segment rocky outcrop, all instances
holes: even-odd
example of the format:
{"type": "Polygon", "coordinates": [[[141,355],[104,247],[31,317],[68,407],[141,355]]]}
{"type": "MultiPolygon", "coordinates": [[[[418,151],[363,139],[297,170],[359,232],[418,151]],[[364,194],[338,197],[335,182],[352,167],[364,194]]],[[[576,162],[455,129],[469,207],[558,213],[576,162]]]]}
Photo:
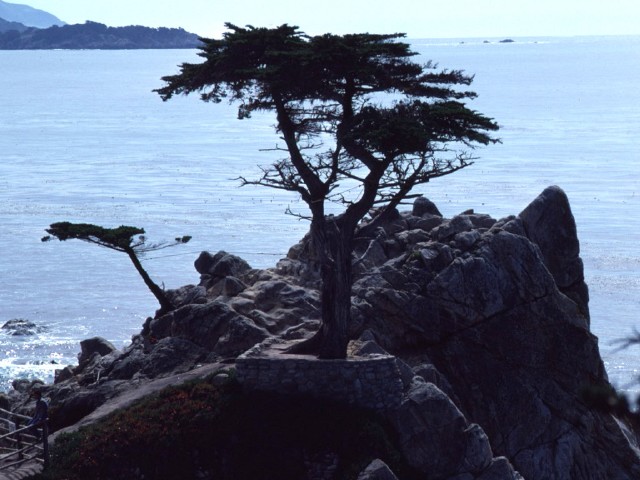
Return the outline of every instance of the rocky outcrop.
{"type": "Polygon", "coordinates": [[[559,290],[574,301],[582,314],[588,319],[589,315],[588,304],[589,299],[587,286],[584,281],[583,268],[583,263],[579,255],[579,244],[576,227],[567,196],[559,187],[549,187],[522,212],[519,216],[526,235],[540,250],[546,266],[552,275],[559,290]]]}
{"type": "Polygon", "coordinates": [[[436,472],[439,478],[448,479],[484,479],[518,480],[522,478],[512,467],[506,458],[494,458],[488,437],[479,425],[469,423],[450,398],[434,385],[416,376],[401,406],[388,414],[398,435],[401,450],[410,465],[417,470],[425,473],[436,472]]]}
{"type": "MultiPolygon", "coordinates": [[[[373,355],[380,348],[396,356],[404,390],[400,406],[385,413],[396,432],[405,457],[412,466],[432,478],[456,480],[504,479],[553,480],[640,479],[640,458],[635,434],[617,418],[589,409],[581,399],[582,388],[605,383],[607,378],[595,338],[589,331],[588,290],[584,280],[576,225],[565,194],[557,187],[549,187],[519,215],[497,220],[470,210],[447,220],[426,198],[417,200],[411,212],[398,213],[358,239],[355,254],[355,281],[352,293],[352,336],[360,339],[358,347],[373,355]]],[[[48,391],[53,411],[72,411],[70,404],[85,412],[134,385],[185,372],[201,364],[224,360],[229,362],[259,342],[277,335],[287,341],[304,338],[319,327],[318,269],[309,258],[306,238],[271,270],[252,270],[243,260],[223,252],[213,255],[204,252],[195,263],[202,282],[169,293],[178,309],[168,314],[148,319],[142,331],[124,351],[84,353],[82,365],[67,371],[48,391]]],[[[378,462],[361,475],[384,479],[394,474],[378,462]]]]}
{"type": "Polygon", "coordinates": [[[83,368],[95,357],[103,357],[112,354],[118,350],[108,341],[100,337],[93,337],[95,338],[86,339],[80,342],[81,351],[78,355],[79,368],[83,368]]]}
{"type": "Polygon", "coordinates": [[[414,351],[407,359],[415,364],[429,363],[448,380],[465,416],[483,427],[495,452],[508,458],[526,479],[564,479],[633,478],[640,473],[636,445],[630,444],[614,418],[591,411],[581,400],[580,391],[587,386],[606,382],[606,374],[598,351],[597,340],[589,331],[588,307],[575,224],[564,193],[556,187],[550,187],[519,216],[496,221],[467,212],[444,222],[429,233],[430,239],[412,243],[404,236],[385,241],[405,244],[406,254],[390,259],[376,269],[380,275],[369,275],[356,282],[354,316],[358,323],[375,332],[377,341],[386,349],[399,355],[414,351]]]}

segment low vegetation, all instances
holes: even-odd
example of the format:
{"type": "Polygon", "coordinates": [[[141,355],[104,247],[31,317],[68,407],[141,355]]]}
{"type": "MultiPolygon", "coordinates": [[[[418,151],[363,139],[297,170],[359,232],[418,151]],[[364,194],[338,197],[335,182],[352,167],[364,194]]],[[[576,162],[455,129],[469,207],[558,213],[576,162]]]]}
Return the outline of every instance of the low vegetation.
{"type": "Polygon", "coordinates": [[[157,395],[143,400],[128,408],[116,412],[100,422],[71,434],[63,434],[58,438],[52,451],[52,466],[45,474],[37,476],[39,480],[122,479],[260,479],[306,479],[306,472],[314,468],[334,470],[333,478],[354,479],[375,458],[382,458],[403,478],[413,478],[413,474],[404,463],[383,421],[371,412],[317,400],[265,394],[245,394],[233,380],[217,386],[210,381],[198,381],[166,389],[157,395]]]}

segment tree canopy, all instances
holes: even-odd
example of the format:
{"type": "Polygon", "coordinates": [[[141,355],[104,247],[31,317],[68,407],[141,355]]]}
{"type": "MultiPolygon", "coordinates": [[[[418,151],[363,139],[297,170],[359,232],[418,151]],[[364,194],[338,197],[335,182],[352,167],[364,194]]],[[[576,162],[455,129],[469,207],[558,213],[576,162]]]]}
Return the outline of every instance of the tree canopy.
{"type": "Polygon", "coordinates": [[[238,105],[238,119],[247,119],[255,112],[273,112],[276,118],[275,129],[283,144],[276,147],[284,156],[263,169],[262,177],[253,180],[242,178],[243,184],[256,184],[298,193],[310,209],[312,245],[323,275],[322,308],[322,327],[317,335],[304,344],[325,359],[345,356],[348,337],[353,241],[362,219],[378,206],[373,223],[381,220],[403,200],[410,197],[414,187],[466,167],[474,161],[469,151],[477,145],[486,145],[499,141],[489,133],[499,128],[493,120],[468,108],[464,103],[477,95],[465,89],[474,78],[458,70],[439,70],[433,62],[418,64],[411,59],[417,54],[402,40],[403,34],[364,34],[308,36],[294,26],[284,25],[274,28],[239,27],[229,23],[222,39],[204,39],[199,55],[205,60],[201,63],[183,63],[179,74],[163,77],[166,86],[156,90],[165,101],[179,94],[199,93],[202,100],[216,103],[227,101],[238,105]],[[327,215],[327,203],[337,203],[343,207],[339,216],[327,215]]]}

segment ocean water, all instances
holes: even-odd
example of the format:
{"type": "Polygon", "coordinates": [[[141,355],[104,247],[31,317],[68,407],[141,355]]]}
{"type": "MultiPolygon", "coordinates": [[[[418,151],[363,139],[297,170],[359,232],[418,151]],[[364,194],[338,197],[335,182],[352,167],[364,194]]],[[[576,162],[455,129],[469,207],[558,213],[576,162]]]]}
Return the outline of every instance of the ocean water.
{"type": "MultiPolygon", "coordinates": [[[[76,361],[80,339],[102,336],[123,348],[158,306],[124,255],[78,241],[41,243],[45,228],[57,221],[88,222],[110,227],[124,224],[144,227],[150,240],[160,241],[187,234],[194,238],[189,244],[149,254],[143,262],[154,280],[168,288],[199,282],[193,263],[199,252],[224,250],[244,257],[253,267],[272,267],[307,230],[308,224],[284,213],[287,207],[304,214],[304,204],[294,195],[258,187],[239,187],[238,176],[258,177],[260,166],[276,158],[273,119],[265,114],[238,122],[234,107],[201,103],[196,96],[176,98],[164,104],[152,90],[162,85],[159,77],[177,72],[178,63],[198,60],[195,51],[186,50],[148,51],[0,51],[0,275],[0,324],[12,319],[25,319],[37,325],[33,335],[15,335],[0,329],[0,390],[9,388],[12,379],[20,377],[52,380],[54,369],[76,361]]],[[[640,129],[640,91],[636,85],[640,70],[640,37],[580,37],[572,38],[516,38],[514,43],[499,43],[498,39],[412,40],[413,47],[425,60],[432,59],[443,68],[461,69],[476,76],[471,88],[480,95],[470,106],[499,121],[502,144],[477,149],[475,165],[419,188],[448,217],[470,208],[497,218],[518,213],[548,185],[560,185],[568,194],[576,220],[591,298],[592,331],[597,335],[611,380],[623,390],[636,393],[640,364],[640,349],[617,350],[613,342],[633,333],[640,304],[640,167],[637,140],[640,129]]]]}

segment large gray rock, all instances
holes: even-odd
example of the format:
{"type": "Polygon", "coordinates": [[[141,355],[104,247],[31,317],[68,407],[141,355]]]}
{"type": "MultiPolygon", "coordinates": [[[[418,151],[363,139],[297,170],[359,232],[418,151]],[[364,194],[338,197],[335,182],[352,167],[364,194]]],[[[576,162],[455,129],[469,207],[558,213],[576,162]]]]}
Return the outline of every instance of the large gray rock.
{"type": "Polygon", "coordinates": [[[140,366],[138,373],[151,378],[156,378],[183,373],[192,369],[201,362],[208,357],[208,350],[195,344],[188,340],[177,337],[167,337],[158,341],[148,355],[146,355],[144,364],[140,366]]]}
{"type": "Polygon", "coordinates": [[[109,355],[117,350],[112,343],[101,337],[93,337],[93,338],[82,340],[80,343],[81,351],[78,355],[79,366],[81,367],[85,364],[96,354],[101,357],[109,355]]]}
{"type": "Polygon", "coordinates": [[[252,269],[247,262],[241,258],[223,251],[220,251],[213,256],[208,252],[202,252],[194,263],[195,268],[201,275],[201,283],[200,285],[208,289],[214,286],[218,282],[228,276],[238,277],[252,269]]]}
{"type": "Polygon", "coordinates": [[[584,297],[559,288],[556,276],[574,286],[582,284],[582,274],[575,232],[565,195],[554,187],[540,197],[519,217],[512,217],[480,229],[472,243],[465,238],[473,223],[469,215],[459,216],[430,232],[432,240],[415,245],[413,252],[390,260],[378,269],[378,275],[370,274],[357,280],[353,288],[355,321],[373,332],[383,348],[397,354],[422,352],[447,380],[459,402],[457,406],[469,421],[480,425],[489,438],[495,454],[507,457],[518,471],[529,480],[628,478],[640,478],[640,461],[635,444],[629,441],[616,419],[586,408],[580,393],[585,386],[608,381],[595,338],[589,331],[588,306],[584,297]],[[563,254],[554,254],[554,238],[563,254]],[[573,273],[562,275],[563,265],[573,273]]]}
{"type": "Polygon", "coordinates": [[[412,213],[414,216],[421,217],[424,215],[432,215],[442,217],[442,215],[436,205],[432,201],[425,197],[421,196],[415,199],[413,206],[412,213]]]}
{"type": "Polygon", "coordinates": [[[256,324],[250,319],[236,312],[226,303],[218,300],[203,304],[194,304],[185,306],[150,321],[146,332],[147,338],[152,338],[156,341],[168,337],[186,340],[197,346],[221,356],[237,356],[269,336],[269,332],[256,324]]]}
{"type": "Polygon", "coordinates": [[[177,289],[165,291],[173,305],[177,308],[186,305],[198,303],[206,303],[207,300],[206,295],[206,290],[203,286],[187,285],[177,289]]]}
{"type": "MultiPolygon", "coordinates": [[[[390,415],[390,419],[398,434],[400,447],[409,464],[416,469],[425,472],[440,472],[443,479],[459,473],[459,468],[466,451],[466,443],[464,439],[464,432],[468,425],[464,416],[445,394],[432,384],[421,382],[415,384],[399,408],[390,415]]],[[[491,455],[487,455],[486,462],[491,462],[491,455]]]]}
{"type": "Polygon", "coordinates": [[[101,337],[95,337],[87,339],[80,341],[81,352],[78,357],[80,362],[85,358],[90,357],[93,353],[97,353],[103,356],[107,355],[111,353],[116,350],[112,343],[101,337]]]}
{"type": "Polygon", "coordinates": [[[539,247],[545,264],[553,276],[559,289],[575,301],[582,314],[589,318],[588,302],[589,298],[587,286],[584,281],[583,263],[579,255],[580,251],[576,224],[566,194],[558,186],[553,186],[544,190],[541,195],[537,198],[519,214],[527,237],[539,247]]]}
{"type": "MultiPolygon", "coordinates": [[[[423,381],[417,377],[399,408],[387,414],[396,432],[402,453],[411,467],[426,474],[431,478],[440,478],[445,479],[458,477],[474,479],[485,475],[490,469],[494,460],[488,437],[477,424],[470,424],[448,396],[434,385],[423,381]]],[[[505,472],[502,480],[522,478],[510,467],[505,472]]]]}
{"type": "Polygon", "coordinates": [[[286,328],[301,324],[307,318],[317,318],[320,302],[317,290],[292,284],[282,277],[269,275],[258,279],[249,287],[227,302],[229,306],[233,311],[250,319],[258,326],[273,334],[279,334],[286,328]]]}

